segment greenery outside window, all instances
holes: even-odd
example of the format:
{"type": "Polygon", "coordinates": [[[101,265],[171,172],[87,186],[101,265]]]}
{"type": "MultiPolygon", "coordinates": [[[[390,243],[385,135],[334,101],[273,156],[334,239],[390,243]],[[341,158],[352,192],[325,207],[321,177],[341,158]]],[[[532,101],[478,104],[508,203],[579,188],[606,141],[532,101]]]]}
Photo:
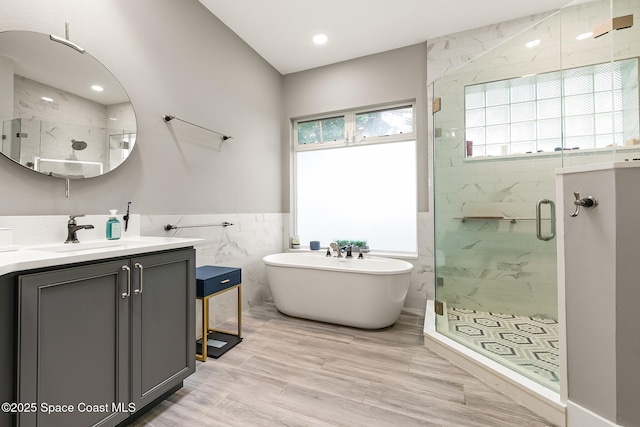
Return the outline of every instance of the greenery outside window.
{"type": "Polygon", "coordinates": [[[345,119],[343,115],[338,117],[334,117],[322,119],[317,119],[298,122],[297,127],[297,138],[298,144],[305,144],[322,143],[332,141],[342,141],[345,137],[345,119]]]}

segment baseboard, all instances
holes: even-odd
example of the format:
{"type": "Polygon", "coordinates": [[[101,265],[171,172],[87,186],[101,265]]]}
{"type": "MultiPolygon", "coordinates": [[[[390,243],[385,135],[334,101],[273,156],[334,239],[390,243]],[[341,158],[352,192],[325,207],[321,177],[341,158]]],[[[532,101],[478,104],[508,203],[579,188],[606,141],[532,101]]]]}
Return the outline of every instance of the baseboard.
{"type": "Polygon", "coordinates": [[[623,427],[604,418],[573,402],[569,401],[567,403],[567,427],[623,427]]]}

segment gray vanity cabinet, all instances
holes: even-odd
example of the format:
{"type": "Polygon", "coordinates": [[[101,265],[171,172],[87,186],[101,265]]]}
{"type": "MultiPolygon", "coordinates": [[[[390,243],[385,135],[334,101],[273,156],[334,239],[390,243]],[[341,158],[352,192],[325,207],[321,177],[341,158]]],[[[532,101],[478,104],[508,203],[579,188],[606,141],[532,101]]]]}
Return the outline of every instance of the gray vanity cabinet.
{"type": "Polygon", "coordinates": [[[195,371],[195,250],[184,250],[180,252],[143,256],[132,259],[131,324],[132,356],[132,401],[139,409],[162,395],[195,371]],[[142,290],[137,295],[135,290],[142,290]]]}
{"type": "Polygon", "coordinates": [[[128,410],[135,409],[134,413],[181,384],[182,380],[195,371],[195,277],[195,251],[191,248],[103,261],[85,265],[19,275],[19,325],[17,402],[36,404],[36,412],[23,412],[18,415],[18,426],[62,426],[66,427],[115,426],[130,416],[128,410]],[[52,414],[45,413],[44,408],[51,408],[52,414]]]}

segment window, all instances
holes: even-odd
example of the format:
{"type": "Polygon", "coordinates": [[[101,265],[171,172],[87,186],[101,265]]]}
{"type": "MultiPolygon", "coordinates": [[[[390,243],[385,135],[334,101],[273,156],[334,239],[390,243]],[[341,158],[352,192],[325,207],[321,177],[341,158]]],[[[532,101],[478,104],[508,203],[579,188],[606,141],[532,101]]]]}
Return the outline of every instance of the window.
{"type": "Polygon", "coordinates": [[[311,120],[298,123],[297,130],[297,139],[299,144],[323,143],[323,142],[343,140],[345,136],[345,118],[341,116],[331,118],[311,120]]]}
{"type": "Polygon", "coordinates": [[[607,63],[469,86],[465,87],[465,117],[466,139],[465,149],[467,157],[482,157],[555,151],[565,148],[574,149],[602,148],[614,145],[623,146],[626,139],[637,138],[638,119],[637,108],[630,114],[625,113],[629,105],[638,105],[638,67],[637,58],[611,63],[607,63]]]}
{"type": "Polygon", "coordinates": [[[416,149],[413,104],[363,111],[351,111],[325,118],[294,121],[295,181],[295,234],[299,236],[303,246],[312,240],[319,240],[324,248],[334,240],[366,241],[372,251],[384,251],[416,254],[417,250],[417,182],[416,149]],[[337,123],[345,124],[339,130],[337,123]]]}

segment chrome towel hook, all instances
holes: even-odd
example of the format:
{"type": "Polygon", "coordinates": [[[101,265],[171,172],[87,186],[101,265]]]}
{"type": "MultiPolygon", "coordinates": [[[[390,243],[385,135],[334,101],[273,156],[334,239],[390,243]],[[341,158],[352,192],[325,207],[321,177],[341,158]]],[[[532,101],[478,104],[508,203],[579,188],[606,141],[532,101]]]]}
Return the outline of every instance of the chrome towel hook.
{"type": "Polygon", "coordinates": [[[577,191],[573,193],[575,198],[574,204],[576,207],[574,213],[569,215],[572,217],[577,217],[580,212],[580,207],[583,206],[586,208],[590,208],[598,206],[598,201],[593,196],[589,196],[581,199],[580,197],[580,193],[577,191]]]}

